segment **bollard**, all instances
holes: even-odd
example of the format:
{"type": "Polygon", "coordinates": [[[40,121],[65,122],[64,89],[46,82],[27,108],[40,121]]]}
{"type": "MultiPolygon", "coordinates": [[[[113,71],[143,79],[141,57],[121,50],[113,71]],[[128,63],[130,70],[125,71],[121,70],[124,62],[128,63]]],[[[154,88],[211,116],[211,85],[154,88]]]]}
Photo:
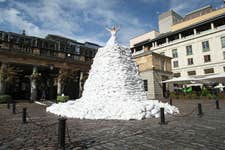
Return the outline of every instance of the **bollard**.
{"type": "Polygon", "coordinates": [[[7,108],[10,109],[10,103],[8,99],[7,104],[7,108]]]}
{"type": "Polygon", "coordinates": [[[24,124],[27,123],[27,118],[26,120],[27,116],[27,108],[23,108],[22,121],[24,124]]]}
{"type": "Polygon", "coordinates": [[[202,116],[203,114],[202,110],[202,106],[201,103],[198,103],[198,116],[202,116]]]}
{"type": "Polygon", "coordinates": [[[65,139],[66,125],[66,118],[59,118],[58,121],[59,119],[58,132],[58,148],[64,150],[65,148],[65,139]]]}
{"type": "Polygon", "coordinates": [[[171,97],[169,103],[170,101],[170,105],[172,105],[172,99],[171,97]]]}
{"type": "Polygon", "coordinates": [[[17,103],[13,102],[12,107],[12,113],[15,114],[16,114],[16,104],[17,103]]]}
{"type": "Polygon", "coordinates": [[[216,109],[220,109],[219,106],[219,100],[216,100],[216,109]]]}
{"type": "Polygon", "coordinates": [[[162,125],[166,124],[165,119],[164,108],[160,108],[160,117],[161,121],[160,124],[162,125]]]}

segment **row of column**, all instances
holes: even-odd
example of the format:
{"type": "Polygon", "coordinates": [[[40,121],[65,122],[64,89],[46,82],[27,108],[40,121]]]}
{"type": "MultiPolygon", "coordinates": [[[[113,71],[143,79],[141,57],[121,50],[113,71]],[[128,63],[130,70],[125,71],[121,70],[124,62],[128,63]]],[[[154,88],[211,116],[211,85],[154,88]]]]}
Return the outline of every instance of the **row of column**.
{"type": "MultiPolygon", "coordinates": [[[[32,73],[29,78],[30,78],[31,89],[30,90],[30,100],[33,101],[37,100],[37,94],[38,90],[37,85],[37,81],[40,77],[40,73],[39,75],[37,66],[34,66],[33,69],[32,73]]],[[[6,90],[6,76],[5,70],[7,69],[7,65],[6,63],[2,63],[0,69],[0,94],[5,94],[6,90]]],[[[83,90],[84,74],[83,72],[80,72],[79,85],[79,96],[80,98],[83,90]]],[[[62,93],[62,78],[59,77],[61,76],[58,76],[57,81],[57,95],[61,95],[62,93]]],[[[60,70],[59,73],[60,75],[62,72],[62,70],[60,70]]]]}

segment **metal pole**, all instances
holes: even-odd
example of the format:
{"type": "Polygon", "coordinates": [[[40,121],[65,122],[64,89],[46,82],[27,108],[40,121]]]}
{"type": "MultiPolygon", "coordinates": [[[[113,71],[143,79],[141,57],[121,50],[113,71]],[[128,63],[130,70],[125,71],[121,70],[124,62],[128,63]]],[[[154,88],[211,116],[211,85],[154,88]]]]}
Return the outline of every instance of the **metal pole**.
{"type": "Polygon", "coordinates": [[[219,100],[216,100],[216,109],[220,109],[219,106],[219,100]]]}
{"type": "Polygon", "coordinates": [[[11,101],[7,100],[7,108],[10,109],[10,102],[11,101]]]}
{"type": "Polygon", "coordinates": [[[166,124],[165,119],[164,108],[160,108],[160,117],[161,121],[160,124],[162,125],[166,124]]]}
{"type": "Polygon", "coordinates": [[[202,110],[202,106],[201,103],[198,103],[198,116],[202,116],[203,114],[202,110]]]}
{"type": "Polygon", "coordinates": [[[27,108],[23,108],[22,121],[24,124],[27,123],[27,118],[26,120],[27,114],[27,108]]]}
{"type": "Polygon", "coordinates": [[[15,114],[16,114],[16,102],[13,102],[12,107],[12,113],[15,114]]]}
{"type": "Polygon", "coordinates": [[[58,148],[64,150],[65,150],[65,138],[66,124],[66,118],[59,118],[58,121],[59,119],[58,132],[58,148]]]}
{"type": "Polygon", "coordinates": [[[172,105],[172,99],[171,97],[169,103],[170,101],[170,105],[172,105]]]}

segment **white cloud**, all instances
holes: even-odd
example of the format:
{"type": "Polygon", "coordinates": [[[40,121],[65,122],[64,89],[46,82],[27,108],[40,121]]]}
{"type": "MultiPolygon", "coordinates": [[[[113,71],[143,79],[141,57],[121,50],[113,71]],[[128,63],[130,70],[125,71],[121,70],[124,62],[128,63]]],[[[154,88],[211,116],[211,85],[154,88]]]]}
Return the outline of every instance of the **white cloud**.
{"type": "Polygon", "coordinates": [[[40,36],[44,36],[47,34],[57,34],[69,37],[78,40],[85,41],[98,42],[101,44],[107,40],[101,40],[108,38],[108,33],[102,28],[106,25],[110,26],[114,24],[121,24],[122,26],[120,35],[120,39],[122,43],[128,45],[130,38],[139,34],[145,32],[147,25],[142,23],[139,19],[131,14],[118,9],[118,5],[120,5],[120,1],[113,1],[97,0],[93,1],[87,0],[67,0],[66,2],[61,0],[40,0],[38,1],[30,1],[25,3],[20,1],[10,1],[9,9],[7,8],[2,8],[0,16],[0,23],[2,19],[3,21],[8,23],[16,29],[19,30],[25,29],[28,34],[33,35],[40,36]]]}
{"type": "Polygon", "coordinates": [[[16,9],[12,8],[4,10],[3,10],[0,15],[1,19],[0,21],[3,22],[7,22],[11,25],[13,25],[13,26],[22,30],[22,29],[26,29],[28,33],[32,33],[35,34],[35,35],[40,33],[40,28],[26,20],[24,20],[21,16],[21,12],[16,9]]]}

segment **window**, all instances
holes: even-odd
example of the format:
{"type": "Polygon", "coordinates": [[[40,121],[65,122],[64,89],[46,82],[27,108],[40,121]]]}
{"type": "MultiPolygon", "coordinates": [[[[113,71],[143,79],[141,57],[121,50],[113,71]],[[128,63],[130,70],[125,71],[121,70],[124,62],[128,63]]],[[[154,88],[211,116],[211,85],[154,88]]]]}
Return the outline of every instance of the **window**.
{"type": "Polygon", "coordinates": [[[225,50],[223,53],[223,57],[225,60],[225,50]]]}
{"type": "Polygon", "coordinates": [[[196,75],[196,71],[189,71],[187,72],[189,76],[191,76],[196,75]]]}
{"type": "Polygon", "coordinates": [[[188,61],[188,65],[192,65],[193,63],[193,58],[189,58],[187,59],[188,61]]]}
{"type": "Polygon", "coordinates": [[[204,62],[210,62],[211,60],[211,59],[210,55],[205,55],[204,58],[204,62]]]}
{"type": "Polygon", "coordinates": [[[202,46],[203,52],[209,51],[209,42],[208,41],[204,41],[203,43],[202,41],[202,46]]]}
{"type": "Polygon", "coordinates": [[[172,56],[173,58],[177,58],[178,56],[177,49],[173,49],[172,52],[172,56]]]}
{"type": "Polygon", "coordinates": [[[222,48],[225,48],[225,37],[221,37],[221,42],[222,48]]]}
{"type": "Polygon", "coordinates": [[[173,76],[176,77],[180,77],[182,75],[179,73],[174,73],[173,76]]]}
{"type": "Polygon", "coordinates": [[[75,47],[75,52],[78,54],[80,54],[80,47],[78,46],[75,47]]]}
{"type": "Polygon", "coordinates": [[[179,66],[178,63],[178,61],[173,61],[173,67],[175,68],[179,66]]]}
{"type": "Polygon", "coordinates": [[[147,91],[148,91],[148,80],[143,80],[144,84],[144,90],[147,91]]]}
{"type": "Polygon", "coordinates": [[[192,51],[192,46],[190,45],[188,46],[186,46],[186,55],[192,55],[193,54],[192,51]]]}
{"type": "Polygon", "coordinates": [[[214,73],[214,69],[212,68],[208,69],[204,69],[204,73],[207,74],[214,73]]]}

